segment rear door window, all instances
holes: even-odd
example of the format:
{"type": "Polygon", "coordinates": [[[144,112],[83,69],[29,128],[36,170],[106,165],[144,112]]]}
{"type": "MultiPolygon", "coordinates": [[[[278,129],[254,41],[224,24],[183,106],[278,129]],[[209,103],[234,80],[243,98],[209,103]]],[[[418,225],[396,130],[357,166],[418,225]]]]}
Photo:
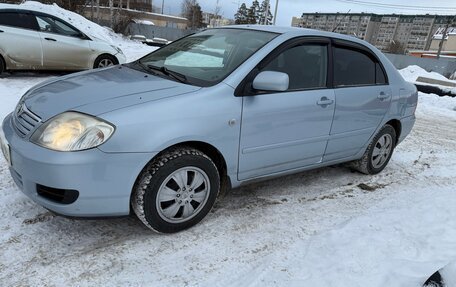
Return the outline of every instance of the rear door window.
{"type": "Polygon", "coordinates": [[[380,85],[387,83],[387,78],[381,65],[374,56],[365,51],[349,48],[336,46],[333,50],[334,52],[334,86],[338,87],[351,86],[357,86],[380,85]]]}
{"type": "Polygon", "coordinates": [[[38,26],[35,17],[29,14],[24,13],[6,12],[0,12],[0,25],[8,26],[12,27],[25,29],[38,30],[38,26]]]}

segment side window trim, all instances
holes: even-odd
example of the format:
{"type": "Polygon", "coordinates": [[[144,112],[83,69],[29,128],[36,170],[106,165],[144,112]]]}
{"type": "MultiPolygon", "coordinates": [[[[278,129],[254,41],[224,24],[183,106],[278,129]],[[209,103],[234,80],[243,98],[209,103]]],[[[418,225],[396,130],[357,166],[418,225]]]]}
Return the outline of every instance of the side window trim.
{"type": "MultiPolygon", "coordinates": [[[[375,66],[375,84],[351,85],[338,86],[334,84],[334,78],[332,78],[333,81],[331,86],[335,89],[346,88],[359,87],[380,86],[385,85],[389,85],[389,81],[388,76],[384,67],[382,63],[376,54],[372,52],[369,48],[363,45],[356,43],[348,41],[337,39],[331,38],[331,50],[332,57],[334,57],[335,49],[333,48],[338,47],[355,51],[359,52],[369,57],[376,64],[374,66],[379,65],[383,73],[385,79],[385,83],[377,83],[377,74],[376,76],[377,70],[375,66]]],[[[334,74],[334,65],[332,65],[331,69],[332,77],[334,74]]],[[[335,63],[333,58],[332,63],[335,63]]]]}
{"type": "Polygon", "coordinates": [[[33,14],[26,10],[3,10],[4,11],[0,11],[0,15],[4,13],[5,14],[9,13],[10,14],[21,14],[26,15],[34,19],[34,28],[29,28],[16,26],[3,24],[1,25],[4,26],[9,27],[17,29],[21,29],[38,32],[39,31],[39,27],[37,22],[33,14]]]}
{"type": "Polygon", "coordinates": [[[237,87],[234,94],[237,97],[262,95],[268,94],[285,93],[305,91],[327,89],[332,89],[332,60],[333,58],[331,54],[331,39],[327,37],[313,36],[300,36],[288,40],[277,47],[265,57],[250,72],[237,87]],[[324,87],[289,90],[281,92],[277,91],[269,92],[254,91],[251,87],[253,80],[263,68],[283,52],[291,48],[302,45],[306,45],[307,44],[327,44],[327,65],[326,86],[324,87]]]}

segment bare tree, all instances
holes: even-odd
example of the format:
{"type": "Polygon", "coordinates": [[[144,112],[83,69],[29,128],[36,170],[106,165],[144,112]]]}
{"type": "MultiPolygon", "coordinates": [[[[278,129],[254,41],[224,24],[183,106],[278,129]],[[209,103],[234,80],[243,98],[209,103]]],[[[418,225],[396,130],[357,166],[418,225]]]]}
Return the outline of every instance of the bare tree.
{"type": "Polygon", "coordinates": [[[214,18],[213,16],[214,22],[214,26],[216,26],[215,24],[218,19],[219,19],[222,12],[222,8],[220,2],[220,0],[216,0],[214,11],[214,18]]]}
{"type": "Polygon", "coordinates": [[[113,0],[109,0],[109,4],[110,16],[110,27],[113,27],[114,25],[114,21],[113,17],[114,15],[113,0]]]}
{"type": "Polygon", "coordinates": [[[201,28],[204,26],[203,22],[201,6],[199,4],[197,0],[183,0],[181,8],[182,14],[182,16],[188,19],[188,24],[189,28],[194,29],[201,28]]]}
{"type": "Polygon", "coordinates": [[[97,21],[99,24],[100,10],[100,0],[97,0],[96,3],[96,14],[97,21]]]}
{"type": "Polygon", "coordinates": [[[405,49],[405,47],[401,42],[397,41],[391,41],[388,46],[387,49],[388,52],[394,54],[405,54],[406,47],[405,49]]]}

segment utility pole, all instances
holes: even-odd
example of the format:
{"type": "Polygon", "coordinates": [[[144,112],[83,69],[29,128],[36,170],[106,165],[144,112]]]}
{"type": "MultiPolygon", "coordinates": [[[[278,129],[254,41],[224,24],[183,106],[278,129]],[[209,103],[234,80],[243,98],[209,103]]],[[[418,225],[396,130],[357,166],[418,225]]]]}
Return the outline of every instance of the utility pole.
{"type": "Polygon", "coordinates": [[[276,21],[278,8],[279,0],[276,0],[274,15],[273,21],[273,25],[276,25],[276,21]]]}
{"type": "Polygon", "coordinates": [[[164,14],[164,0],[162,0],[162,8],[161,6],[162,10],[161,8],[161,14],[164,14]]]}
{"type": "Polygon", "coordinates": [[[438,50],[436,58],[439,59],[440,57],[443,46],[447,32],[449,28],[451,22],[452,22],[449,17],[446,25],[442,34],[442,39],[440,41],[438,50]]]}

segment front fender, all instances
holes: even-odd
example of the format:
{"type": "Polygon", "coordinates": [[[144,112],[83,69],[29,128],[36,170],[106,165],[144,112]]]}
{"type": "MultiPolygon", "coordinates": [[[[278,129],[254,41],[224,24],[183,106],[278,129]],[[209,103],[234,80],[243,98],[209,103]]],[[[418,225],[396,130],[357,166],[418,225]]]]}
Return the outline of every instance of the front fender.
{"type": "Polygon", "coordinates": [[[104,114],[100,117],[116,125],[116,130],[111,139],[98,148],[105,152],[161,152],[169,147],[183,142],[194,141],[204,142],[213,146],[221,152],[225,159],[229,173],[237,171],[237,161],[239,144],[242,98],[234,97],[234,90],[227,85],[221,83],[214,87],[201,89],[196,92],[180,95],[121,109],[104,114]]]}

